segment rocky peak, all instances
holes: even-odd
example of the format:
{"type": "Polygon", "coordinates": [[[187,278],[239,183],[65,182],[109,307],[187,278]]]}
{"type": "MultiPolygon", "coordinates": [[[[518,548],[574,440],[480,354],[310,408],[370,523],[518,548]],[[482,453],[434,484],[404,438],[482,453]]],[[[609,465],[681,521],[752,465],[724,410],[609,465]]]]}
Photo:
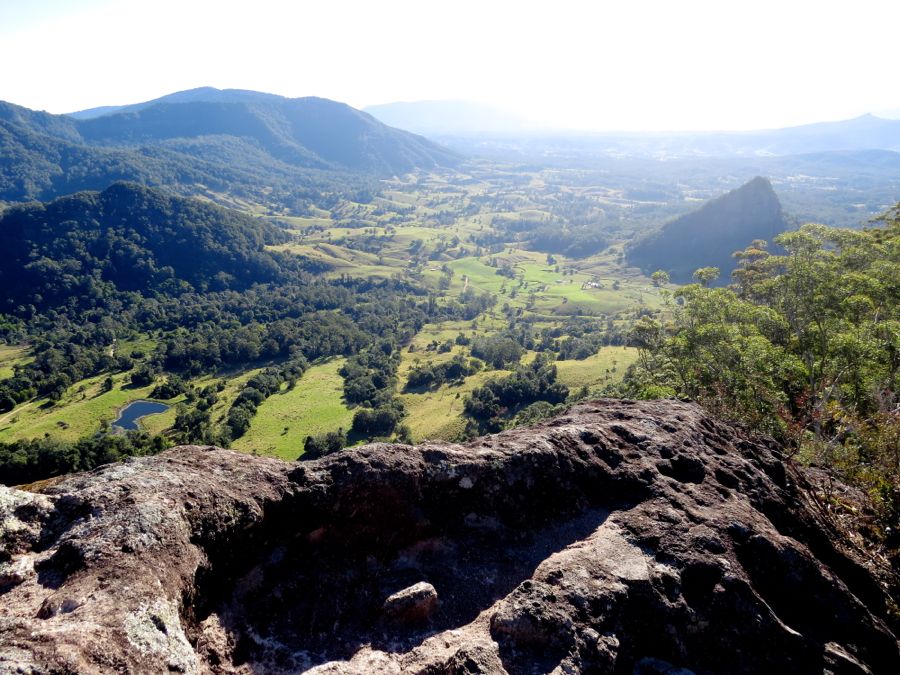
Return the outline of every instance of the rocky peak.
{"type": "Polygon", "coordinates": [[[369,445],[310,462],[289,463],[212,448],[184,447],[67,478],[42,494],[0,490],[0,672],[119,672],[514,673],[813,672],[897,672],[900,667],[897,626],[878,576],[841,545],[812,507],[775,444],[713,419],[693,403],[603,400],[574,407],[556,419],[463,444],[369,445]]]}
{"type": "Polygon", "coordinates": [[[629,263],[640,268],[649,274],[658,269],[667,270],[676,283],[689,283],[693,272],[700,267],[715,266],[721,269],[720,283],[728,283],[730,272],[737,266],[731,254],[744,249],[757,239],[771,243],[775,236],[790,228],[777,196],[768,179],[757,176],[743,185],[703,204],[700,208],[668,222],[629,245],[627,253],[629,263]]]}

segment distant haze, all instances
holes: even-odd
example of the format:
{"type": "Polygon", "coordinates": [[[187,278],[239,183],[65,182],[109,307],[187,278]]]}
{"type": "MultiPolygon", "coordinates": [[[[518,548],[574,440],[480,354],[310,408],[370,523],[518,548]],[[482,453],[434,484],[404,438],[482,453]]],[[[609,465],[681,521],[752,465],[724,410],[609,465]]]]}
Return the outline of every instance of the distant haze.
{"type": "Polygon", "coordinates": [[[0,3],[0,99],[56,113],[148,100],[169,92],[201,86],[245,88],[293,97],[315,95],[349,103],[357,108],[398,101],[467,100],[510,111],[530,126],[612,130],[666,130],[761,129],[848,118],[900,108],[896,86],[896,29],[900,22],[900,5],[882,0],[858,0],[852,3],[760,0],[753,3],[662,0],[608,3],[561,0],[554,2],[460,0],[451,4],[415,1],[319,2],[200,0],[33,0],[0,3]]]}
{"type": "Polygon", "coordinates": [[[498,134],[510,134],[529,129],[529,125],[523,117],[509,111],[487,105],[464,101],[418,101],[414,102],[398,102],[367,106],[364,110],[386,124],[428,136],[429,135],[477,133],[498,134]]]}

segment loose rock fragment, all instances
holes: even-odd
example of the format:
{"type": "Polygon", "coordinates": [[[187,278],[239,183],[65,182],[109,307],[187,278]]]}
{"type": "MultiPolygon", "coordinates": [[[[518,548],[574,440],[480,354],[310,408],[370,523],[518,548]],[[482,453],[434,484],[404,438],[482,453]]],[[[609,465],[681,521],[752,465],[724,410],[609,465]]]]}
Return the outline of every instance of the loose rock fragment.
{"type": "Polygon", "coordinates": [[[438,595],[434,587],[430,583],[420,582],[393,594],[386,599],[383,607],[385,614],[394,619],[408,621],[423,621],[428,619],[436,608],[438,601],[438,595]]]}

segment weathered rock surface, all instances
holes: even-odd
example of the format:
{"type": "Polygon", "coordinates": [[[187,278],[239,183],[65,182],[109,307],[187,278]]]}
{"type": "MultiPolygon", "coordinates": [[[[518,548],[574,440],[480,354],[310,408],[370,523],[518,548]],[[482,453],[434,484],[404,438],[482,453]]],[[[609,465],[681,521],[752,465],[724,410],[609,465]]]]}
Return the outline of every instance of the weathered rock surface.
{"type": "Polygon", "coordinates": [[[184,447],[67,478],[41,495],[0,489],[0,672],[164,672],[469,673],[736,673],[900,673],[900,649],[890,601],[876,574],[840,545],[811,508],[773,443],[751,439],[738,429],[711,419],[695,405],[676,402],[600,401],[579,406],[551,421],[460,445],[429,443],[416,447],[376,444],[305,463],[288,463],[210,448],[184,447]]]}

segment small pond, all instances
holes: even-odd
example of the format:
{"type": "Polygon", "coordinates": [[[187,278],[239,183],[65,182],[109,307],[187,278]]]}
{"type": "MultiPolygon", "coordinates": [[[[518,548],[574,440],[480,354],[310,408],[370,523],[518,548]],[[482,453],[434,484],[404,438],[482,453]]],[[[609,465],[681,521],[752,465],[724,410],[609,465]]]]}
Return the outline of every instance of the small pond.
{"type": "Polygon", "coordinates": [[[126,430],[136,430],[139,428],[137,423],[140,418],[150,415],[162,413],[168,410],[170,406],[162,403],[151,401],[139,400],[131,403],[126,406],[120,411],[119,416],[112,424],[113,427],[117,427],[126,430]]]}

